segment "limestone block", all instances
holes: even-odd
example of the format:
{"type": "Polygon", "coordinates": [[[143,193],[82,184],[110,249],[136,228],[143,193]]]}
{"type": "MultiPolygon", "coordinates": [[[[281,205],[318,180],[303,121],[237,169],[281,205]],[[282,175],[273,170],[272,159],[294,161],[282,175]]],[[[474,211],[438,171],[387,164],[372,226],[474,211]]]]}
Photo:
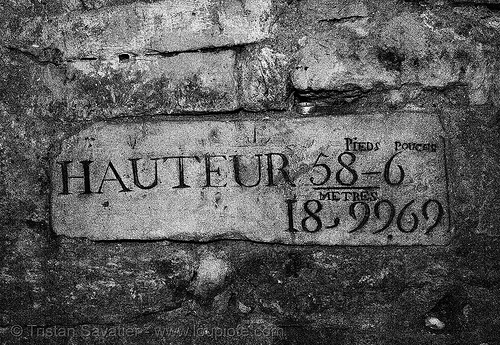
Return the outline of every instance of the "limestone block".
{"type": "Polygon", "coordinates": [[[234,71],[235,61],[234,51],[228,50],[216,53],[183,53],[170,57],[162,57],[152,56],[133,59],[125,63],[121,63],[116,60],[103,62],[95,61],[76,61],[71,64],[72,72],[75,76],[74,81],[71,86],[73,97],[78,99],[82,98],[98,105],[100,110],[112,116],[132,115],[132,116],[179,113],[216,112],[232,111],[238,108],[237,84],[234,71]]]}
{"type": "Polygon", "coordinates": [[[45,48],[59,49],[66,60],[85,58],[103,58],[108,59],[122,53],[127,53],[139,55],[150,52],[173,52],[190,51],[206,48],[240,45],[260,41],[268,37],[271,18],[271,4],[269,0],[246,0],[241,2],[227,1],[201,0],[183,1],[168,0],[151,3],[140,2],[85,11],[75,11],[48,18],[42,17],[22,18],[19,24],[12,28],[9,23],[5,23],[3,40],[5,45],[17,47],[37,55],[45,48]]]}
{"type": "Polygon", "coordinates": [[[446,143],[437,115],[416,113],[395,113],[332,117],[321,117],[260,121],[221,121],[124,123],[120,124],[98,123],[65,141],[52,169],[52,224],[57,234],[101,240],[124,239],[167,239],[201,241],[220,239],[246,239],[255,241],[293,244],[356,245],[379,245],[446,244],[451,235],[449,218],[445,150],[446,143]]]}

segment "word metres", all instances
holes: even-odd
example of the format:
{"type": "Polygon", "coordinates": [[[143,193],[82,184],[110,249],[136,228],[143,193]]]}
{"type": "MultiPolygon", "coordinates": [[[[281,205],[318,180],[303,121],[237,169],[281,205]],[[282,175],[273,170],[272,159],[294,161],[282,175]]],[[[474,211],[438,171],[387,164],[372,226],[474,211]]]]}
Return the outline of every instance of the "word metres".
{"type": "Polygon", "coordinates": [[[350,245],[444,245],[451,237],[450,230],[445,138],[437,115],[422,113],[394,113],[251,121],[176,121],[119,124],[99,123],[66,140],[52,166],[52,224],[57,234],[101,240],[128,239],[165,239],[199,241],[219,239],[246,239],[254,241],[293,244],[350,245]]]}

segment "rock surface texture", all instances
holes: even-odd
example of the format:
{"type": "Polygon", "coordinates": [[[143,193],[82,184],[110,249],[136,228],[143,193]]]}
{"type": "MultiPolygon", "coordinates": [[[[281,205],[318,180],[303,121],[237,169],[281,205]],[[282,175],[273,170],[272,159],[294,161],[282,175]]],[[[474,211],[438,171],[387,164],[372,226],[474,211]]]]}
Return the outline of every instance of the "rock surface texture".
{"type": "MultiPolygon", "coordinates": [[[[162,0],[4,0],[0,2],[0,338],[2,344],[383,344],[500,344],[500,182],[500,5],[499,1],[307,0],[162,0]],[[284,141],[272,144],[250,129],[244,139],[256,146],[277,149],[290,144],[285,139],[301,132],[288,128],[299,121],[357,121],[369,115],[375,124],[357,136],[357,142],[371,141],[360,136],[370,130],[383,134],[394,130],[424,133],[419,138],[439,137],[446,146],[444,172],[440,161],[425,161],[413,171],[432,171],[436,174],[407,173],[416,189],[401,194],[400,198],[426,192],[435,200],[445,196],[446,227],[451,231],[442,242],[417,245],[348,246],[346,242],[273,241],[241,237],[226,229],[214,228],[209,238],[120,237],[120,219],[113,219],[95,236],[75,232],[74,224],[62,224],[54,209],[60,188],[54,174],[65,166],[61,159],[75,137],[89,149],[98,135],[130,127],[174,130],[179,122],[203,130],[203,123],[283,123],[284,141]],[[431,114],[433,126],[425,118],[405,127],[407,114],[431,114]],[[402,122],[380,130],[377,125],[399,117],[402,122]],[[443,172],[447,182],[434,184],[431,180],[443,172]]],[[[426,205],[413,203],[400,218],[398,205],[389,231],[396,231],[398,221],[404,232],[411,229],[412,211],[419,220],[438,223],[439,204],[432,201],[426,205]]],[[[388,202],[381,203],[377,211],[368,200],[357,199],[357,204],[342,213],[359,223],[367,214],[381,222],[392,213],[388,202]]],[[[293,201],[281,208],[301,206],[292,225],[309,231],[318,225],[319,203],[299,205],[293,201]]],[[[227,137],[207,130],[206,143],[189,141],[194,132],[179,127],[178,135],[202,157],[227,137]]],[[[202,186],[221,184],[220,156],[212,161],[195,182],[202,186]]],[[[316,183],[327,173],[322,156],[295,167],[290,181],[314,166],[318,174],[306,177],[316,183]]],[[[275,169],[263,172],[263,183],[287,181],[283,157],[270,156],[275,169]]],[[[96,216],[83,200],[88,196],[77,194],[78,206],[66,209],[65,219],[96,216]]],[[[136,182],[132,170],[121,182],[149,187],[151,166],[142,166],[136,182]]],[[[329,172],[349,187],[352,161],[344,160],[329,172]]],[[[223,207],[225,194],[198,189],[199,200],[223,207]]],[[[120,146],[111,144],[80,161],[96,161],[96,157],[119,157],[120,146]]],[[[108,168],[103,187],[124,188],[112,170],[119,167],[108,168]]],[[[397,181],[398,174],[399,155],[389,169],[388,181],[397,181]]],[[[155,144],[139,153],[151,157],[165,142],[155,144]]],[[[135,146],[134,138],[124,131],[120,141],[135,146]]],[[[70,187],[75,189],[78,171],[70,170],[70,187]]],[[[313,144],[304,140],[300,149],[291,146],[286,149],[307,151],[313,144]]],[[[123,157],[131,168],[140,155],[123,157]]],[[[115,206],[103,199],[99,206],[104,210],[115,206]]],[[[155,219],[136,220],[136,229],[155,219]]],[[[237,221],[253,229],[252,219],[237,221]]],[[[84,225],[93,230],[101,218],[84,225]]]]}

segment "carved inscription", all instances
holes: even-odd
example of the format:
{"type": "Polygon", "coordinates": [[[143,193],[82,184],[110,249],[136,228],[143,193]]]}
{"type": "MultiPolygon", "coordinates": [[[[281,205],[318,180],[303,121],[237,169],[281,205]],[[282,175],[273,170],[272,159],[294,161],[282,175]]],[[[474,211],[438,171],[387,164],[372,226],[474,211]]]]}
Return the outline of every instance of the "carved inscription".
{"type": "Polygon", "coordinates": [[[247,239],[257,241],[295,244],[356,245],[421,245],[446,244],[451,236],[450,230],[446,162],[446,141],[437,115],[417,113],[396,113],[253,121],[158,122],[143,124],[97,124],[66,141],[60,154],[53,164],[52,217],[55,231],[60,234],[103,240],[110,239],[155,239],[159,238],[204,241],[216,239],[247,239]]]}

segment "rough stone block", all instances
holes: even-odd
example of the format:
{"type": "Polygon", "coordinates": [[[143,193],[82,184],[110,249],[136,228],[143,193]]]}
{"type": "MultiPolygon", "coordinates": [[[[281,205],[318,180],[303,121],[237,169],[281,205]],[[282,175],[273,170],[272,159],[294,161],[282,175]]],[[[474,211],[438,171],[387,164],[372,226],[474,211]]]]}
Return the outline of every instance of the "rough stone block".
{"type": "Polygon", "coordinates": [[[170,239],[205,241],[224,238],[295,244],[403,245],[420,244],[445,244],[450,237],[445,152],[445,143],[437,116],[426,114],[374,114],[361,116],[323,117],[266,121],[215,121],[114,124],[100,123],[65,141],[52,169],[52,224],[57,234],[102,240],[123,239],[170,239]]]}
{"type": "Polygon", "coordinates": [[[242,108],[252,111],[256,111],[272,109],[286,109],[287,105],[287,100],[290,94],[288,83],[288,56],[278,53],[269,48],[265,47],[257,51],[248,51],[240,55],[238,61],[241,72],[241,86],[240,84],[241,96],[240,102],[242,108]]]}
{"type": "Polygon", "coordinates": [[[468,110],[455,111],[451,113],[455,134],[452,139],[454,168],[453,172],[454,178],[457,182],[457,190],[455,195],[457,212],[462,214],[468,229],[480,234],[486,234],[492,236],[500,236],[500,205],[499,201],[500,187],[498,180],[498,172],[500,168],[500,155],[497,148],[500,144],[500,135],[498,117],[500,113],[494,109],[483,109],[474,111],[468,110]]]}
{"type": "Polygon", "coordinates": [[[147,4],[140,2],[88,11],[75,11],[47,19],[43,17],[27,18],[22,19],[20,24],[13,28],[7,22],[4,28],[4,44],[21,48],[37,55],[45,48],[55,48],[62,52],[66,60],[76,59],[85,57],[110,58],[123,53],[129,53],[139,55],[150,52],[174,52],[189,51],[207,48],[240,45],[260,41],[268,37],[271,20],[271,4],[269,0],[246,0],[241,2],[204,0],[184,1],[167,0],[147,4]]]}
{"type": "Polygon", "coordinates": [[[435,22],[429,23],[423,17],[413,13],[405,13],[392,18],[381,28],[379,45],[385,56],[397,62],[400,75],[400,82],[404,85],[415,84],[427,89],[439,89],[452,88],[458,85],[463,84],[468,86],[470,105],[484,105],[491,101],[497,105],[499,99],[497,89],[498,59],[499,53],[498,49],[486,35],[497,36],[493,25],[481,27],[481,32],[487,37],[478,37],[474,40],[469,38],[471,34],[462,27],[460,20],[465,21],[466,15],[458,19],[451,15],[442,13],[440,17],[442,24],[435,22]]]}
{"type": "Polygon", "coordinates": [[[234,71],[235,63],[235,55],[233,51],[229,50],[216,53],[184,53],[171,57],[162,57],[154,56],[132,59],[128,62],[122,63],[117,61],[111,62],[76,61],[71,64],[75,77],[72,86],[74,95],[96,104],[108,116],[133,115],[131,116],[178,113],[217,112],[231,111],[238,108],[238,89],[234,71]]]}
{"type": "Polygon", "coordinates": [[[383,67],[369,49],[359,49],[355,51],[353,48],[347,48],[353,52],[345,51],[349,43],[319,36],[309,38],[299,53],[300,58],[291,76],[294,87],[301,92],[306,91],[345,91],[355,89],[359,89],[364,91],[372,89],[375,85],[379,84],[385,87],[395,87],[398,74],[383,67]]]}
{"type": "Polygon", "coordinates": [[[21,57],[0,48],[0,129],[0,203],[0,221],[11,221],[15,219],[28,219],[39,222],[48,217],[46,195],[48,179],[45,169],[46,159],[56,125],[47,120],[50,116],[44,117],[52,98],[50,91],[41,81],[47,75],[55,71],[35,64],[27,58],[21,57]]]}

